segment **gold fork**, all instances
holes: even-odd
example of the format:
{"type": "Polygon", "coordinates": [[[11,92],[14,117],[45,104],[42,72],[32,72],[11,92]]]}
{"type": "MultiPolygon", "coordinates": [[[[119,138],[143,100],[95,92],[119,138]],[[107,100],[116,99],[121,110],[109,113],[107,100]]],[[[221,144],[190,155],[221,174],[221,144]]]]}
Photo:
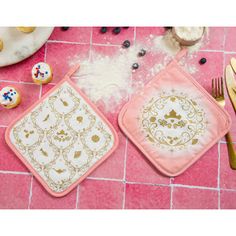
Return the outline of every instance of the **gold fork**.
{"type": "MultiPolygon", "coordinates": [[[[220,106],[224,108],[225,104],[224,92],[223,77],[219,78],[212,79],[212,95],[220,106]]],[[[230,165],[232,169],[236,170],[236,153],[233,144],[231,136],[232,135],[228,132],[225,136],[225,140],[226,138],[228,152],[230,165]]]]}

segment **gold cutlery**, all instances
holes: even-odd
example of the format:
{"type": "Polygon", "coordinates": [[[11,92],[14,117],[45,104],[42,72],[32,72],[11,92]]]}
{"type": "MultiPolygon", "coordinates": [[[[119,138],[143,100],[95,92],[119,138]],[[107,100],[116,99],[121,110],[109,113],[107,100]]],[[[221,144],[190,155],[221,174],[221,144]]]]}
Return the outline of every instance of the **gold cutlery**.
{"type": "Polygon", "coordinates": [[[236,111],[236,82],[234,77],[234,73],[232,68],[231,65],[227,65],[225,71],[225,78],[227,90],[230,98],[231,103],[233,106],[235,113],[236,111]]]}
{"type": "Polygon", "coordinates": [[[235,74],[236,72],[236,59],[235,58],[231,58],[230,62],[231,66],[234,71],[235,74]]]}
{"type": "MultiPolygon", "coordinates": [[[[221,78],[218,78],[212,79],[212,95],[220,106],[224,108],[225,104],[224,91],[223,80],[222,76],[221,78]]],[[[228,132],[225,136],[225,137],[227,144],[228,153],[229,157],[230,167],[235,170],[236,168],[236,154],[232,140],[231,134],[228,132]]]]}
{"type": "MultiPolygon", "coordinates": [[[[235,58],[231,58],[230,63],[231,66],[234,72],[235,74],[236,72],[236,59],[235,58]]],[[[236,94],[236,87],[233,87],[232,88],[236,94]]],[[[236,84],[234,85],[236,86],[236,84]]]]}

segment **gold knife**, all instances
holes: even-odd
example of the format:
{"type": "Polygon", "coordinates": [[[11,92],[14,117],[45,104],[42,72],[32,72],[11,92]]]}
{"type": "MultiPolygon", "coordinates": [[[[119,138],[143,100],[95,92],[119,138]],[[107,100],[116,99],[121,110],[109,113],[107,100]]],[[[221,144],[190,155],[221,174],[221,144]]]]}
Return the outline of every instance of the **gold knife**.
{"type": "MultiPolygon", "coordinates": [[[[235,94],[236,88],[236,82],[234,77],[234,73],[232,68],[231,65],[227,65],[225,71],[225,77],[226,85],[231,102],[231,103],[233,106],[235,113],[236,111],[236,92],[235,94]]],[[[229,157],[230,167],[235,170],[236,170],[236,154],[231,136],[230,132],[228,132],[225,136],[227,144],[228,151],[229,157]]]]}
{"type": "Polygon", "coordinates": [[[230,62],[231,66],[233,69],[234,73],[236,73],[236,59],[235,58],[231,58],[230,62]]]}
{"type": "Polygon", "coordinates": [[[234,77],[234,73],[232,68],[231,65],[227,65],[225,71],[225,77],[226,85],[231,102],[231,103],[233,106],[235,113],[236,111],[236,92],[235,94],[236,88],[236,81],[234,77]]]}

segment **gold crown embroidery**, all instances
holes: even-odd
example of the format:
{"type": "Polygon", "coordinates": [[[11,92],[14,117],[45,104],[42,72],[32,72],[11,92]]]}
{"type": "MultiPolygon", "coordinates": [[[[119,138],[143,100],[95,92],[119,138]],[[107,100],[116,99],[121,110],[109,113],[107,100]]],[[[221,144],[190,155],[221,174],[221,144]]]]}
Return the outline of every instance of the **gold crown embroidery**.
{"type": "Polygon", "coordinates": [[[176,114],[175,110],[172,109],[168,115],[167,113],[164,117],[166,118],[164,119],[170,119],[171,118],[180,120],[181,119],[181,115],[177,115],[177,112],[176,114]]]}

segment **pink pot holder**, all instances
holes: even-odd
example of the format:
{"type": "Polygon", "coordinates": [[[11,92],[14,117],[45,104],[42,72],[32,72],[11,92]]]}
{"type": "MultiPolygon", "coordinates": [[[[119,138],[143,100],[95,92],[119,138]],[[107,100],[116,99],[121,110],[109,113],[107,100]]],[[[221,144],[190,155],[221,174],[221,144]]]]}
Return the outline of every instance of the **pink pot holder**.
{"type": "Polygon", "coordinates": [[[116,148],[118,144],[118,138],[114,129],[108,121],[74,84],[69,77],[77,70],[79,66],[75,66],[65,77],[65,78],[52,89],[37,102],[17,118],[7,129],[5,135],[6,141],[10,147],[20,159],[29,169],[50,194],[57,197],[63,196],[67,194],[109,156],[116,148]]]}
{"type": "Polygon", "coordinates": [[[226,111],[220,107],[210,94],[199,85],[190,74],[186,73],[178,64],[178,60],[185,55],[186,51],[184,48],[170,64],[153,79],[140,91],[130,99],[130,100],[122,109],[119,115],[119,126],[123,131],[160,172],[168,176],[177,176],[183,172],[196,161],[223,136],[229,131],[231,123],[230,117],[226,111]]]}

